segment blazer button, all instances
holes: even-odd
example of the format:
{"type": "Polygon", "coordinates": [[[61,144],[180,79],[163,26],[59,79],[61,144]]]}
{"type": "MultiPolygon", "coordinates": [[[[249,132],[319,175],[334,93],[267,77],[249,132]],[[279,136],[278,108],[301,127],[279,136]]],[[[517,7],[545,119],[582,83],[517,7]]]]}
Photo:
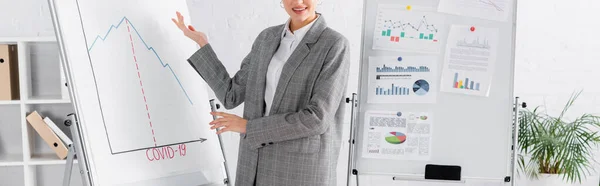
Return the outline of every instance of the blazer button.
{"type": "Polygon", "coordinates": [[[263,146],[266,146],[266,144],[264,143],[260,144],[263,146]]]}
{"type": "Polygon", "coordinates": [[[269,145],[273,145],[274,143],[273,142],[269,142],[269,145]]]}

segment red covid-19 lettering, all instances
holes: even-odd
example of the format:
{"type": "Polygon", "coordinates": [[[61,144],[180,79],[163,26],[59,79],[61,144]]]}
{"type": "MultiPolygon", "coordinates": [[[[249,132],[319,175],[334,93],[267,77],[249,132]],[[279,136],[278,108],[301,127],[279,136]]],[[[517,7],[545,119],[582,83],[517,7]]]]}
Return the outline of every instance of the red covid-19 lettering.
{"type": "Polygon", "coordinates": [[[175,149],[173,147],[169,146],[156,148],[148,149],[146,151],[146,158],[150,161],[156,161],[173,159],[177,157],[181,157],[186,155],[187,153],[186,145],[185,144],[181,144],[176,146],[178,147],[175,149]]]}

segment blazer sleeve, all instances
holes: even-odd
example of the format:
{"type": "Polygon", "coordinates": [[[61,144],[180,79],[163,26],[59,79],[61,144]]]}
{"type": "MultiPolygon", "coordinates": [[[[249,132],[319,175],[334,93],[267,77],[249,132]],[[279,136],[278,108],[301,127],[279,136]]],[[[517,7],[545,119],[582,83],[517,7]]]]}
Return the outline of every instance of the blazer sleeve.
{"type": "Polygon", "coordinates": [[[207,83],[215,93],[217,97],[226,109],[232,109],[244,102],[245,97],[245,93],[249,71],[251,70],[250,64],[252,53],[255,49],[253,45],[251,52],[243,59],[240,70],[239,70],[232,79],[226,69],[215,53],[210,44],[207,44],[194,53],[188,60],[189,63],[207,83]]]}
{"type": "Polygon", "coordinates": [[[317,78],[309,103],[306,107],[297,112],[277,114],[250,120],[247,123],[246,135],[242,135],[250,147],[256,149],[261,147],[263,143],[279,142],[283,141],[303,138],[322,134],[326,132],[331,124],[335,121],[335,114],[344,96],[348,79],[349,67],[350,63],[349,58],[350,53],[348,41],[343,37],[337,40],[328,53],[320,73],[317,78]]]}

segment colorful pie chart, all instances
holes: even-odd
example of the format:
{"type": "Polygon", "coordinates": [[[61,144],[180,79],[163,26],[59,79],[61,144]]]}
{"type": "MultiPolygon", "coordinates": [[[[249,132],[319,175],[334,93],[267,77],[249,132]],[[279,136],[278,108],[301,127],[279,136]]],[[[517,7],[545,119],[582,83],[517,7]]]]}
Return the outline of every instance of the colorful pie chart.
{"type": "Polygon", "coordinates": [[[391,144],[401,144],[405,142],[406,140],[406,135],[400,132],[390,132],[385,138],[386,141],[391,144]]]}

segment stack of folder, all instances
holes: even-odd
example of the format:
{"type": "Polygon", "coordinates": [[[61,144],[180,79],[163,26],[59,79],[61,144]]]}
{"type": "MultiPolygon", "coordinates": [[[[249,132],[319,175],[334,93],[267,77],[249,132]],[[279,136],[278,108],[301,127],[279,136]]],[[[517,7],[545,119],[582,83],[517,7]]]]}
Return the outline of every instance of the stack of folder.
{"type": "Polygon", "coordinates": [[[36,111],[34,111],[27,116],[27,121],[35,130],[47,144],[56,154],[61,160],[66,158],[68,153],[68,148],[72,143],[71,139],[51,120],[46,116],[43,120],[41,115],[36,111]]]}

